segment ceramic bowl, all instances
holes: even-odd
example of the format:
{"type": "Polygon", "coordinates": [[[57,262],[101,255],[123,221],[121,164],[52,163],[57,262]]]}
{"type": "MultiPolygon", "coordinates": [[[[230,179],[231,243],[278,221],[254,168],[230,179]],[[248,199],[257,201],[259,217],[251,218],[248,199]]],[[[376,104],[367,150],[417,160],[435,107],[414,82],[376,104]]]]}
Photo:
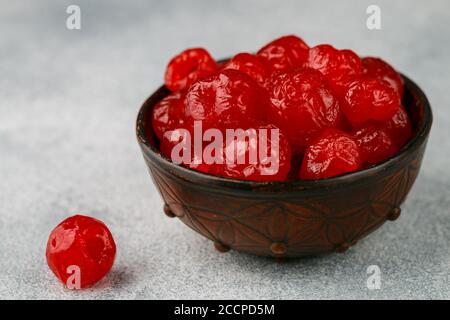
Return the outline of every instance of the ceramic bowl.
{"type": "Polygon", "coordinates": [[[428,100],[420,88],[408,78],[403,76],[405,87],[403,103],[409,114],[413,125],[413,135],[410,141],[394,156],[372,167],[359,171],[321,180],[274,182],[255,182],[229,179],[197,172],[175,164],[159,153],[157,140],[151,125],[151,112],[156,103],[170,92],[163,86],[152,94],[141,107],[137,120],[137,138],[152,178],[164,201],[164,213],[170,217],[176,217],[192,229],[214,242],[215,247],[220,251],[234,250],[262,256],[283,257],[295,257],[335,252],[343,252],[389,220],[397,220],[401,211],[400,206],[405,200],[418,175],[432,123],[432,114],[428,100]]]}

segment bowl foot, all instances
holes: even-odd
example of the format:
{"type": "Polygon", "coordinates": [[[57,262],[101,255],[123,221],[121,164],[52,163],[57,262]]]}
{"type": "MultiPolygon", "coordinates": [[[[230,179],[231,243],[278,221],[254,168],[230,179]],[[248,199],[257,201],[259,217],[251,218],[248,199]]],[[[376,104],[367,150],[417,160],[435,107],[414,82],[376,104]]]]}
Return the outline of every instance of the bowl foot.
{"type": "Polygon", "coordinates": [[[279,242],[275,242],[271,244],[270,249],[273,254],[278,255],[282,255],[286,253],[287,249],[287,248],[286,244],[279,242]]]}
{"type": "Polygon", "coordinates": [[[343,244],[336,246],[335,251],[335,252],[339,253],[343,253],[347,251],[349,249],[350,245],[346,243],[343,243],[343,244]]]}
{"type": "Polygon", "coordinates": [[[222,253],[228,252],[230,249],[229,247],[223,244],[218,242],[214,242],[214,246],[216,250],[222,253]]]}
{"type": "Polygon", "coordinates": [[[163,208],[163,210],[166,215],[167,216],[171,218],[177,217],[176,216],[171,210],[167,204],[165,204],[163,208]]]}
{"type": "Polygon", "coordinates": [[[335,252],[338,253],[343,253],[347,251],[350,247],[355,245],[357,241],[355,240],[354,240],[350,242],[345,242],[341,244],[336,246],[335,248],[335,252]]]}
{"type": "Polygon", "coordinates": [[[387,220],[393,221],[399,218],[399,217],[401,213],[401,208],[397,207],[396,207],[386,216],[387,220]]]}

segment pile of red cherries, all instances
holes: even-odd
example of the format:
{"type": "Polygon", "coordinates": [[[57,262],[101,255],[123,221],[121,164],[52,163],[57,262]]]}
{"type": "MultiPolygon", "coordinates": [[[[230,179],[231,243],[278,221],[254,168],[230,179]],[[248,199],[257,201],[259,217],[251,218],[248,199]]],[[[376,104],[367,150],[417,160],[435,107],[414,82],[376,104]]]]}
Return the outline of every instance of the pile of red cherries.
{"type": "MultiPolygon", "coordinates": [[[[165,75],[165,85],[171,92],[154,107],[152,118],[153,129],[159,140],[161,152],[170,158],[171,151],[181,135],[174,134],[177,130],[186,129],[191,132],[195,121],[201,121],[203,129],[216,128],[223,130],[231,128],[279,128],[278,171],[271,175],[261,174],[264,163],[199,165],[185,164],[189,168],[211,174],[236,179],[262,181],[280,181],[300,179],[322,179],[362,169],[377,164],[398,152],[411,136],[412,132],[410,118],[401,103],[404,89],[402,78],[390,65],[381,59],[372,57],[361,58],[351,50],[340,50],[326,44],[309,47],[300,37],[289,35],[272,41],[255,53],[239,53],[224,63],[216,62],[204,48],[187,49],[173,58],[168,64],[165,75]]],[[[224,151],[228,146],[224,143],[224,151]]]]}

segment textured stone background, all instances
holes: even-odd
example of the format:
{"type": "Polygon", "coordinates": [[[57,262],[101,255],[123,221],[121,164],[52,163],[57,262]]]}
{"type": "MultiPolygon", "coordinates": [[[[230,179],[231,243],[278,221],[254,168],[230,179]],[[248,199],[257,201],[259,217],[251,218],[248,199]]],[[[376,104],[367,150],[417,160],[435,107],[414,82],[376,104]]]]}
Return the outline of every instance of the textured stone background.
{"type": "Polygon", "coordinates": [[[0,1],[0,298],[118,298],[300,298],[450,298],[450,201],[449,182],[450,128],[449,97],[450,3],[446,1],[208,1],[56,1],[0,1]],[[172,55],[189,46],[205,46],[217,57],[226,57],[236,52],[254,50],[273,38],[288,33],[297,33],[310,44],[329,42],[341,48],[349,47],[364,55],[380,55],[417,82],[428,95],[434,110],[435,122],[421,174],[403,209],[403,215],[394,223],[389,223],[345,254],[280,263],[233,252],[221,255],[214,251],[211,243],[191,231],[178,221],[166,218],[162,212],[162,202],[149,178],[134,135],[134,121],[140,104],[161,82],[165,64],[172,55]],[[113,232],[118,246],[117,261],[108,277],[92,289],[79,292],[64,290],[47,268],[44,254],[47,237],[52,228],[64,218],[77,212],[92,215],[105,221],[113,232]],[[366,7],[375,2],[382,8],[382,31],[370,31],[365,28],[366,7]],[[74,2],[82,8],[82,30],[73,32],[65,28],[66,7],[74,2]],[[380,265],[383,285],[380,290],[371,291],[366,288],[366,268],[372,264],[380,265]]]}

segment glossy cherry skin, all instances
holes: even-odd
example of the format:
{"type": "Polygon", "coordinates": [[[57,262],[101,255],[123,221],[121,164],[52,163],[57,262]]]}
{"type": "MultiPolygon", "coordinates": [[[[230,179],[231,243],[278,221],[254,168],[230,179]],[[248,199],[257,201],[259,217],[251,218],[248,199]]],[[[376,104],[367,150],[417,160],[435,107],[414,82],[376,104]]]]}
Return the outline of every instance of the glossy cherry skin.
{"type": "MultiPolygon", "coordinates": [[[[185,128],[178,128],[166,131],[160,140],[160,150],[163,155],[172,160],[173,163],[183,162],[173,159],[172,154],[172,150],[175,146],[184,141],[186,141],[185,148],[189,147],[192,149],[193,143],[192,141],[193,131],[189,130],[185,128]]],[[[188,159],[190,160],[186,163],[181,164],[189,164],[192,159],[188,159]]],[[[182,157],[182,153],[180,150],[180,158],[182,157]]],[[[192,150],[190,152],[192,155],[192,150]]]]}
{"type": "Polygon", "coordinates": [[[268,101],[262,101],[261,89],[253,79],[246,74],[236,70],[227,69],[193,83],[188,92],[186,98],[186,115],[189,125],[196,121],[202,121],[203,131],[212,128],[222,129],[247,127],[257,119],[261,119],[265,114],[268,101]]]}
{"type": "Polygon", "coordinates": [[[204,77],[208,76],[217,70],[218,66],[216,62],[206,50],[202,48],[193,48],[185,50],[173,58],[169,63],[166,69],[165,78],[165,85],[172,91],[177,91],[186,89],[195,81],[204,77]]]}
{"type": "Polygon", "coordinates": [[[369,77],[387,81],[398,93],[400,97],[403,97],[404,87],[403,81],[401,77],[397,71],[393,67],[383,60],[379,58],[371,57],[367,57],[362,59],[362,74],[369,77]]]}
{"type": "Polygon", "coordinates": [[[264,85],[270,72],[268,68],[260,57],[252,54],[246,53],[240,53],[236,55],[222,66],[222,70],[228,69],[232,69],[240,71],[248,75],[256,81],[259,85],[264,85]]]}
{"type": "Polygon", "coordinates": [[[374,165],[394,155],[398,150],[396,145],[386,129],[374,124],[369,124],[352,132],[352,135],[359,148],[362,162],[366,165],[374,165]]]}
{"type": "Polygon", "coordinates": [[[183,92],[177,91],[179,92],[174,92],[165,97],[159,102],[155,106],[152,113],[152,124],[154,131],[159,139],[162,139],[164,132],[178,128],[181,128],[185,126],[185,97],[186,95],[184,91],[183,92]]]}
{"type": "Polygon", "coordinates": [[[288,137],[294,149],[303,149],[315,135],[317,135],[322,129],[330,127],[338,127],[341,123],[342,117],[339,102],[325,81],[321,73],[310,68],[301,68],[290,71],[276,74],[273,78],[270,90],[271,105],[269,107],[269,119],[282,130],[288,137]]]}
{"type": "Polygon", "coordinates": [[[361,157],[359,148],[355,140],[349,135],[337,129],[325,129],[306,149],[299,175],[301,179],[311,180],[314,179],[322,179],[331,177],[354,171],[361,169],[361,157]]]}
{"type": "Polygon", "coordinates": [[[385,81],[373,78],[362,78],[353,82],[350,86],[345,95],[342,110],[349,121],[354,125],[363,123],[371,120],[382,121],[386,121],[392,118],[397,112],[400,107],[400,98],[397,92],[385,81]]]}
{"type": "Polygon", "coordinates": [[[116,246],[111,233],[103,222],[93,218],[81,215],[76,215],[63,220],[51,233],[47,242],[46,256],[49,267],[62,283],[68,286],[68,281],[72,274],[71,267],[79,268],[80,284],[80,288],[90,287],[105,276],[111,268],[114,262],[116,251],[116,246]]]}
{"type": "Polygon", "coordinates": [[[166,131],[160,141],[160,149],[161,153],[175,163],[180,164],[194,170],[206,173],[214,174],[213,170],[215,168],[203,162],[203,148],[205,144],[203,141],[198,153],[194,148],[194,133],[192,128],[177,128],[177,129],[166,131]],[[173,148],[178,145],[182,147],[175,150],[173,155],[172,152],[173,148]],[[185,154],[191,155],[186,157],[185,154]]]}
{"type": "Polygon", "coordinates": [[[290,170],[291,162],[291,148],[288,140],[281,130],[273,125],[269,124],[254,127],[246,130],[254,130],[252,135],[248,133],[254,139],[240,139],[236,137],[230,141],[224,141],[224,146],[222,151],[224,163],[215,165],[213,171],[215,174],[230,178],[242,180],[263,181],[285,181],[290,170]],[[260,157],[259,152],[260,149],[267,151],[262,153],[264,157],[260,157]],[[261,128],[266,131],[266,135],[260,135],[261,128]],[[272,131],[273,129],[278,130],[278,138],[275,138],[276,131],[272,131]],[[256,156],[251,160],[250,155],[252,153],[256,156]],[[239,157],[244,160],[239,163],[239,157]],[[227,155],[229,160],[227,162],[227,155]]]}
{"type": "Polygon", "coordinates": [[[307,58],[309,46],[300,38],[293,35],[288,35],[277,39],[271,42],[262,48],[257,53],[257,55],[262,58],[272,71],[279,70],[284,70],[303,66],[307,58]]]}
{"type": "Polygon", "coordinates": [[[352,82],[360,77],[361,73],[361,60],[353,51],[345,49],[346,50],[339,50],[329,45],[322,44],[314,47],[309,50],[306,66],[318,70],[325,76],[331,87],[339,97],[344,95],[348,87],[352,82]]]}
{"type": "Polygon", "coordinates": [[[173,162],[190,168],[198,171],[209,172],[209,167],[202,164],[196,164],[195,158],[202,160],[203,140],[202,143],[200,152],[197,154],[194,149],[194,132],[192,128],[177,128],[177,129],[166,131],[160,141],[160,149],[161,153],[173,162]],[[175,150],[173,154],[172,153],[173,148],[179,144],[179,148],[175,150]],[[185,156],[185,154],[190,156],[185,156]]]}
{"type": "Polygon", "coordinates": [[[399,149],[405,145],[412,135],[412,125],[408,114],[403,106],[401,105],[396,114],[390,119],[388,121],[381,124],[389,133],[392,138],[399,149]]]}

